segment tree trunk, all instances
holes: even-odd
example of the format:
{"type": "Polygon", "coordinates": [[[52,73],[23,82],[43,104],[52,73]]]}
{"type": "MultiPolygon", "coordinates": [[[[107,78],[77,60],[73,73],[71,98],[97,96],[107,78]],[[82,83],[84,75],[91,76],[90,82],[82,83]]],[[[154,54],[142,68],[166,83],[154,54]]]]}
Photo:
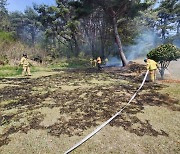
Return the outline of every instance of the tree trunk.
{"type": "Polygon", "coordinates": [[[74,53],[77,58],[79,55],[79,51],[80,53],[79,49],[80,51],[79,46],[77,40],[74,33],[73,32],[72,37],[74,41],[75,51],[74,49],[75,53],[74,53]]]}
{"type": "Polygon", "coordinates": [[[104,32],[103,34],[104,30],[103,27],[101,31],[100,29],[100,34],[101,48],[101,56],[103,60],[105,57],[105,43],[104,32]]]}
{"type": "Polygon", "coordinates": [[[101,56],[103,60],[105,57],[105,52],[104,41],[101,40],[101,56]]]}
{"type": "Polygon", "coordinates": [[[69,46],[70,44],[70,49],[71,53],[68,54],[69,58],[68,56],[69,59],[72,52],[74,55],[73,45],[71,40],[70,39],[69,46]]]}
{"type": "Polygon", "coordinates": [[[162,81],[164,78],[164,73],[165,71],[168,67],[170,63],[170,61],[163,61],[165,62],[160,62],[160,66],[161,66],[159,70],[161,77],[162,81]]]}
{"type": "Polygon", "coordinates": [[[34,28],[32,28],[31,35],[31,39],[32,47],[36,46],[35,45],[35,34],[36,36],[34,28]]]}
{"type": "Polygon", "coordinates": [[[95,45],[94,40],[93,38],[91,41],[91,47],[92,57],[95,58],[96,58],[95,50],[95,46],[94,43],[95,45]]]}
{"type": "Polygon", "coordinates": [[[165,69],[163,68],[161,68],[159,72],[160,72],[161,77],[162,81],[164,79],[164,75],[165,69]]]}
{"type": "Polygon", "coordinates": [[[179,20],[177,27],[177,34],[179,34],[180,32],[179,28],[180,30],[180,22],[179,20]]]}
{"type": "Polygon", "coordinates": [[[118,33],[117,22],[116,17],[113,17],[113,23],[114,31],[116,42],[118,46],[119,53],[123,66],[125,66],[129,63],[128,62],[125,56],[123,51],[120,37],[118,33]]]}

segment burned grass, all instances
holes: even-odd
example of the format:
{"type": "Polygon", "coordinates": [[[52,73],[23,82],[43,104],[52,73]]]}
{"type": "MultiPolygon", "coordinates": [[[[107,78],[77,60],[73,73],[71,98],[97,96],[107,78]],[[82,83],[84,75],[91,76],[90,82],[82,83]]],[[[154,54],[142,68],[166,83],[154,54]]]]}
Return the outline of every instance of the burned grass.
{"type": "MultiPolygon", "coordinates": [[[[140,83],[138,76],[133,75],[131,68],[126,75],[126,70],[116,70],[103,72],[99,72],[93,69],[73,70],[61,72],[60,74],[34,79],[2,79],[0,82],[19,86],[7,86],[1,89],[0,90],[1,95],[0,102],[2,119],[6,122],[1,123],[2,129],[0,133],[0,146],[7,144],[10,140],[10,135],[19,132],[27,133],[30,129],[46,130],[48,134],[59,137],[62,135],[74,136],[76,135],[81,136],[84,131],[97,126],[108,119],[122,108],[126,104],[137,89],[140,83]],[[54,109],[59,112],[54,122],[46,123],[45,122],[48,112],[54,109]],[[11,113],[12,109],[17,109],[17,112],[11,113]],[[5,101],[7,102],[5,104],[1,103],[5,101]],[[65,86],[70,88],[64,88],[65,86]],[[46,112],[45,108],[48,108],[46,112]]],[[[178,101],[165,94],[157,92],[165,86],[158,84],[153,84],[147,83],[143,88],[142,93],[137,95],[131,105],[127,106],[123,113],[111,122],[109,126],[116,127],[121,127],[125,130],[138,136],[142,136],[146,135],[158,137],[159,135],[167,137],[169,135],[167,131],[154,129],[150,121],[141,121],[136,115],[143,112],[145,105],[156,106],[162,106],[174,111],[179,111],[179,106],[178,101]]],[[[141,68],[137,67],[138,71],[142,71],[141,68]]]]}

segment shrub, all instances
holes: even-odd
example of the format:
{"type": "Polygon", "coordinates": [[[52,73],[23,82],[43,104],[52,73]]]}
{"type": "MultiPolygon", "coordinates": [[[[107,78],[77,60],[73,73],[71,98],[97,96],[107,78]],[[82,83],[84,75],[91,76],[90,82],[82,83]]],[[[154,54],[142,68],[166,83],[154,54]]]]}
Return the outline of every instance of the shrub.
{"type": "Polygon", "coordinates": [[[171,61],[174,61],[180,58],[180,49],[175,46],[171,44],[164,44],[150,51],[147,55],[147,57],[154,60],[160,64],[159,72],[160,72],[162,80],[163,78],[165,69],[167,69],[171,61]]]}
{"type": "Polygon", "coordinates": [[[0,65],[4,65],[9,63],[9,61],[6,55],[0,55],[0,65]]]}

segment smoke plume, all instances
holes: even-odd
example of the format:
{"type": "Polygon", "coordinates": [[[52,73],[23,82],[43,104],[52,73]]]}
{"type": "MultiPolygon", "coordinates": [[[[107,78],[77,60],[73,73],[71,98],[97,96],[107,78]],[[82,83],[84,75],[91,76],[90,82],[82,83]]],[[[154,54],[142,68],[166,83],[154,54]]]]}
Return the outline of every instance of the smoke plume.
{"type": "Polygon", "coordinates": [[[143,32],[136,38],[135,39],[134,44],[130,46],[125,46],[124,49],[126,52],[126,56],[128,60],[132,60],[136,59],[140,57],[146,57],[147,53],[154,48],[155,48],[159,45],[161,44],[161,40],[160,40],[155,32],[151,30],[147,30],[143,32]]]}

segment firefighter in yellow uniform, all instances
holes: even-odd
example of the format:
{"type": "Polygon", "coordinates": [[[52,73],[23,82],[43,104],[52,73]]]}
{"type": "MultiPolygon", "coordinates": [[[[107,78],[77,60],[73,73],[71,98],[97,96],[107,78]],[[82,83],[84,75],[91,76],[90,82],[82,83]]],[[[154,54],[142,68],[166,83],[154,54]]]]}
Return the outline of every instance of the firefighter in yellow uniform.
{"type": "Polygon", "coordinates": [[[96,67],[97,63],[97,60],[95,58],[93,61],[93,67],[96,67]]]}
{"type": "Polygon", "coordinates": [[[147,64],[147,70],[149,70],[150,78],[151,81],[154,82],[155,82],[156,78],[156,71],[158,67],[158,65],[154,60],[150,59],[146,58],[148,59],[144,59],[144,62],[148,63],[147,64]]]}
{"type": "Polygon", "coordinates": [[[90,58],[90,63],[92,67],[96,67],[97,60],[95,59],[90,58]]]}
{"type": "Polygon", "coordinates": [[[105,64],[109,63],[108,62],[108,58],[105,58],[105,64]]]}
{"type": "Polygon", "coordinates": [[[27,57],[27,54],[23,54],[23,57],[21,58],[20,65],[22,65],[23,69],[22,74],[22,76],[25,76],[27,74],[29,76],[31,76],[30,69],[30,63],[27,57]]]}
{"type": "Polygon", "coordinates": [[[93,68],[93,60],[94,59],[90,58],[90,63],[93,68]]]}
{"type": "Polygon", "coordinates": [[[97,61],[98,70],[101,70],[101,64],[102,62],[100,56],[99,58],[98,56],[97,61]]]}

